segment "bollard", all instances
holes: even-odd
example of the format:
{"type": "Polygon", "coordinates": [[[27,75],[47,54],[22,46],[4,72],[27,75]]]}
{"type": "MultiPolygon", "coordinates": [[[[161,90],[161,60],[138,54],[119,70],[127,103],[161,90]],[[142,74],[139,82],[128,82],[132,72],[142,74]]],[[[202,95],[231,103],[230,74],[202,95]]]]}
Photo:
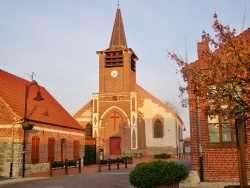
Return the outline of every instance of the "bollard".
{"type": "Polygon", "coordinates": [[[127,155],[124,160],[125,160],[125,168],[127,168],[127,155]]]}
{"type": "Polygon", "coordinates": [[[101,172],[101,160],[99,158],[98,163],[98,172],[101,172]]]}
{"type": "Polygon", "coordinates": [[[110,165],[111,162],[109,157],[108,159],[108,169],[110,172],[111,168],[111,163],[110,165]]]}
{"type": "Polygon", "coordinates": [[[119,169],[119,158],[117,158],[117,169],[119,169]]]}
{"type": "Polygon", "coordinates": [[[65,174],[68,175],[68,159],[65,159],[65,174]]]}
{"type": "Polygon", "coordinates": [[[81,173],[81,158],[79,158],[78,165],[78,173],[81,173]]]}
{"type": "Polygon", "coordinates": [[[49,167],[49,177],[52,177],[52,160],[50,160],[49,167]]]}

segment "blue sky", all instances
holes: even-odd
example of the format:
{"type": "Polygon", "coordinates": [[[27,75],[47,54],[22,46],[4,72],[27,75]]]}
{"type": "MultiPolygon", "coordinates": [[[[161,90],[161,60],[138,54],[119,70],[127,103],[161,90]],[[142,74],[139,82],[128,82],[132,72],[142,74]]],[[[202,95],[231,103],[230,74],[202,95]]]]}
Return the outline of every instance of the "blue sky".
{"type": "MultiPolygon", "coordinates": [[[[35,73],[35,80],[52,94],[70,114],[74,114],[87,102],[91,99],[93,93],[98,93],[98,58],[96,51],[108,48],[117,7],[117,0],[16,0],[0,0],[0,68],[30,81],[30,74],[35,73]]],[[[175,65],[168,57],[167,51],[174,51],[185,57],[191,62],[197,60],[197,42],[201,41],[202,30],[212,33],[213,13],[217,13],[220,21],[236,29],[238,33],[250,27],[250,0],[211,0],[207,1],[201,0],[120,0],[120,4],[126,35],[128,47],[132,48],[139,58],[137,62],[137,83],[161,100],[166,101],[174,105],[183,120],[188,131],[183,134],[189,136],[189,126],[188,109],[181,108],[178,88],[182,81],[181,74],[176,74],[175,65]]]]}

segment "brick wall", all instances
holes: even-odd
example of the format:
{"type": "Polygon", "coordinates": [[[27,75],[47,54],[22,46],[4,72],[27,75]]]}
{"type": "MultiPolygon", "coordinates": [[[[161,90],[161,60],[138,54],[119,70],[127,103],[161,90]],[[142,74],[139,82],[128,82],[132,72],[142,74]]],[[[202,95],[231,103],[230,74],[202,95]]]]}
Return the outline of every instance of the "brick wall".
{"type": "MultiPolygon", "coordinates": [[[[228,181],[230,182],[235,181],[239,181],[239,174],[237,152],[236,147],[236,143],[231,145],[221,144],[210,144],[209,141],[208,124],[207,117],[204,112],[204,108],[203,110],[201,106],[199,115],[200,115],[201,138],[203,159],[204,173],[204,181],[228,181]]],[[[191,152],[191,156],[192,170],[200,172],[200,167],[199,156],[200,158],[199,149],[199,136],[197,120],[197,113],[196,104],[194,100],[190,100],[195,97],[189,93],[190,101],[189,109],[190,111],[190,118],[191,152]]],[[[249,180],[250,178],[250,168],[249,164],[250,154],[250,147],[248,143],[245,149],[247,165],[246,164],[247,170],[247,174],[249,180]]],[[[247,144],[249,141],[250,136],[249,131],[247,131],[247,144]]]]}
{"type": "MultiPolygon", "coordinates": [[[[26,148],[26,168],[25,175],[29,174],[42,171],[49,169],[48,152],[48,138],[55,138],[55,160],[61,160],[61,140],[64,139],[66,140],[66,144],[65,159],[73,159],[73,144],[75,139],[80,141],[79,155],[82,159],[84,150],[83,152],[84,139],[83,132],[67,128],[37,124],[31,131],[27,131],[26,148]],[[39,163],[33,164],[31,162],[31,145],[33,136],[38,136],[40,140],[39,149],[39,163]]],[[[10,168],[10,164],[12,160],[12,145],[13,147],[13,177],[20,176],[22,175],[22,161],[23,139],[23,130],[21,125],[14,125],[14,131],[13,146],[12,143],[12,125],[1,125],[0,134],[0,176],[9,176],[10,168]]]]}

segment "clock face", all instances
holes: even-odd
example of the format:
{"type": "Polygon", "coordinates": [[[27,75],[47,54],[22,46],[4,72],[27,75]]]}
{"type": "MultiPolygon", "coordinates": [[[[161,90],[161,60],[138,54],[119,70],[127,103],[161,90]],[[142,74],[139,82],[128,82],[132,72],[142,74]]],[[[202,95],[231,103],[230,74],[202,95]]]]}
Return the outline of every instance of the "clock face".
{"type": "Polygon", "coordinates": [[[119,73],[115,70],[113,70],[112,72],[111,70],[111,75],[112,77],[116,77],[118,74],[119,73]]]}

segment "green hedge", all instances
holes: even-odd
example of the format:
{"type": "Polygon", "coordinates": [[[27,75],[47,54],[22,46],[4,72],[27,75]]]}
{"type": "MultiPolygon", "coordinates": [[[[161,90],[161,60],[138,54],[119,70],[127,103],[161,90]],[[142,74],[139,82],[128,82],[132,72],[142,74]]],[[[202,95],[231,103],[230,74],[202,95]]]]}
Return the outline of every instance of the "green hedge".
{"type": "Polygon", "coordinates": [[[188,173],[186,167],[182,164],[178,164],[174,162],[158,161],[154,161],[152,162],[146,162],[138,164],[130,173],[129,176],[129,180],[130,182],[134,187],[147,188],[155,187],[161,185],[168,185],[174,183],[180,182],[188,177],[188,173]]]}
{"type": "Polygon", "coordinates": [[[161,153],[163,154],[158,154],[154,155],[154,158],[162,159],[166,159],[171,157],[171,154],[161,153]]]}

